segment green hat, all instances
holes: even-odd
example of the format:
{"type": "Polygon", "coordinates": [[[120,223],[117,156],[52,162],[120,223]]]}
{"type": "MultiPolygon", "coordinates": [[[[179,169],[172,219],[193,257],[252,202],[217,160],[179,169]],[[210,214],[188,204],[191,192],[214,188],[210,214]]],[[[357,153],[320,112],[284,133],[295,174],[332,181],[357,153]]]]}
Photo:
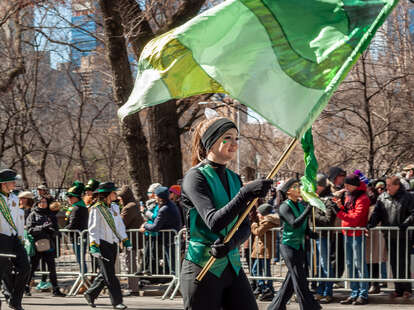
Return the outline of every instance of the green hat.
{"type": "Polygon", "coordinates": [[[19,179],[21,179],[20,178],[14,170],[10,169],[4,169],[0,170],[0,183],[10,182],[15,181],[19,179]]]}
{"type": "Polygon", "coordinates": [[[98,187],[94,192],[95,193],[108,193],[117,191],[118,189],[115,185],[114,183],[110,182],[102,182],[104,183],[100,183],[98,187]]]}
{"type": "Polygon", "coordinates": [[[90,179],[87,184],[85,188],[85,191],[95,191],[98,187],[100,183],[99,181],[92,179],[90,179]]]}
{"type": "Polygon", "coordinates": [[[85,187],[83,183],[79,181],[75,181],[72,185],[72,186],[68,191],[66,194],[66,196],[81,198],[83,193],[85,189],[85,187]]]}

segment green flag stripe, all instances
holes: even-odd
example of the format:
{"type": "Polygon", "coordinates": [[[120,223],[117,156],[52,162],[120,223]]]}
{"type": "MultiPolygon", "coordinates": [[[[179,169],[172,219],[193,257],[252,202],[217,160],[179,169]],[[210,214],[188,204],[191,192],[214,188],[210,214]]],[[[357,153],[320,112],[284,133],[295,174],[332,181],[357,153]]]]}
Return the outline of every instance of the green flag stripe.
{"type": "Polygon", "coordinates": [[[280,25],[271,12],[263,3],[253,0],[241,0],[257,17],[263,25],[268,34],[278,61],[285,73],[297,82],[308,88],[323,89],[328,85],[339,69],[344,60],[348,57],[352,50],[348,45],[344,45],[332,53],[328,59],[319,64],[302,57],[298,54],[292,48],[283,31],[280,25]]]}

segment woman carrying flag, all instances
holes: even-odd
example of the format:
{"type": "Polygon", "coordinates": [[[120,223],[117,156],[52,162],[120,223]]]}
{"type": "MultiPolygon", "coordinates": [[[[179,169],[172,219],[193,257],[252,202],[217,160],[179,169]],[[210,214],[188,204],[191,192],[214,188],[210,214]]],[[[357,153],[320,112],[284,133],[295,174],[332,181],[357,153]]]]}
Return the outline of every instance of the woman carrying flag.
{"type": "Polygon", "coordinates": [[[99,260],[100,271],[91,286],[86,292],[84,296],[90,306],[95,307],[94,302],[106,284],[108,288],[111,300],[114,309],[124,309],[128,308],[123,304],[121,289],[119,280],[115,275],[115,263],[117,252],[118,243],[122,242],[124,247],[128,250],[133,249],[125,231],[125,227],[118,211],[111,204],[117,199],[116,186],[111,182],[100,183],[94,194],[95,200],[90,212],[89,217],[88,228],[91,254],[99,260]]]}
{"type": "Polygon", "coordinates": [[[272,180],[256,180],[242,187],[240,177],[225,166],[235,157],[238,147],[238,130],[235,124],[227,118],[214,117],[203,121],[196,127],[193,137],[192,162],[193,166],[184,177],[182,189],[182,204],[190,210],[187,212],[189,241],[182,267],[180,285],[184,303],[184,310],[199,310],[203,309],[216,310],[224,309],[251,310],[258,309],[253,293],[241,265],[238,247],[250,236],[250,224],[246,219],[231,240],[227,243],[223,243],[223,239],[231,229],[241,213],[246,209],[249,201],[257,197],[265,196],[272,184],[272,180]],[[217,259],[202,281],[195,283],[196,277],[209,259],[211,254],[217,259]]]}

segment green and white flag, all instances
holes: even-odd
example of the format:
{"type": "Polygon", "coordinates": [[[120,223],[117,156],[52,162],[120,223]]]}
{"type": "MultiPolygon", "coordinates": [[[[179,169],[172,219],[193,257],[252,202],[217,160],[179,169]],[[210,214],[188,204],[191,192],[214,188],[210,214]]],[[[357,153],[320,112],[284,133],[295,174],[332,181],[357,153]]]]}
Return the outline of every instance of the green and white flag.
{"type": "Polygon", "coordinates": [[[183,25],[168,32],[149,42],[144,49],[138,64],[138,71],[134,89],[128,100],[118,113],[121,119],[144,108],[162,103],[169,100],[207,93],[227,93],[262,116],[268,121],[292,137],[300,138],[312,124],[326,105],[334,91],[372,39],[376,31],[383,23],[399,0],[228,0],[202,13],[183,25]]]}

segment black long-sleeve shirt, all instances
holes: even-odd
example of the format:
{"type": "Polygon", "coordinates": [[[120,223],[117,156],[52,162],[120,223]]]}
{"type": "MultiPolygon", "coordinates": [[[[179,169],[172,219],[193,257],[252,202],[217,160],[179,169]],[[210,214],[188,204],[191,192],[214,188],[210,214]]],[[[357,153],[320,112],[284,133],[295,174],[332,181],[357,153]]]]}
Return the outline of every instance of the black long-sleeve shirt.
{"type": "MultiPolygon", "coordinates": [[[[246,203],[237,195],[226,205],[220,209],[216,209],[213,200],[213,194],[205,177],[198,168],[208,164],[210,164],[217,174],[227,193],[230,197],[230,192],[227,177],[225,165],[222,165],[206,160],[188,171],[184,178],[182,186],[182,203],[186,208],[190,209],[195,207],[197,211],[207,226],[212,232],[217,233],[223,229],[233,221],[235,217],[239,215],[246,208],[246,203]]],[[[236,247],[245,241],[250,236],[250,224],[248,218],[246,218],[235,234],[232,239],[233,246],[236,247]]]]}

